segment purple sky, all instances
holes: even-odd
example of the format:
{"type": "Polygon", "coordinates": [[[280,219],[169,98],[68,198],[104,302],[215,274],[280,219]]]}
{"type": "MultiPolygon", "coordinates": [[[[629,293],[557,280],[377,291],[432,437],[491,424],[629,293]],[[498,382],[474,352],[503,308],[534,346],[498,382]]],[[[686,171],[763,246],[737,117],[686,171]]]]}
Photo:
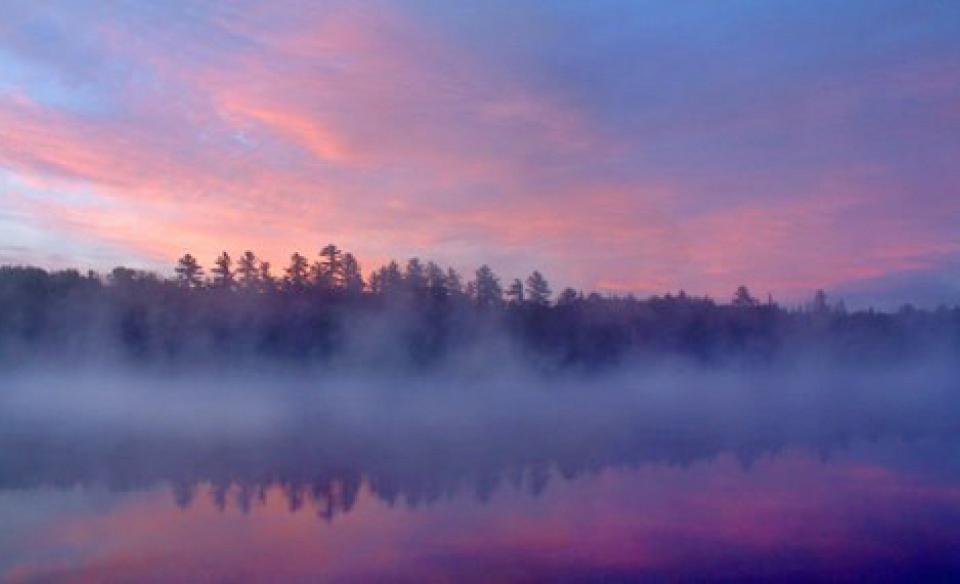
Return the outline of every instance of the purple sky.
{"type": "Polygon", "coordinates": [[[249,247],[279,265],[294,249],[312,255],[330,241],[356,253],[367,270],[391,257],[421,256],[468,270],[483,262],[511,279],[539,267],[555,285],[644,294],[680,289],[727,299],[737,283],[791,302],[807,298],[820,286],[851,304],[960,303],[960,3],[945,1],[465,2],[429,1],[352,3],[299,1],[122,2],[6,0],[0,26],[0,262],[105,269],[120,263],[167,272],[174,258],[189,250],[208,263],[223,248],[236,254],[249,247]]]}

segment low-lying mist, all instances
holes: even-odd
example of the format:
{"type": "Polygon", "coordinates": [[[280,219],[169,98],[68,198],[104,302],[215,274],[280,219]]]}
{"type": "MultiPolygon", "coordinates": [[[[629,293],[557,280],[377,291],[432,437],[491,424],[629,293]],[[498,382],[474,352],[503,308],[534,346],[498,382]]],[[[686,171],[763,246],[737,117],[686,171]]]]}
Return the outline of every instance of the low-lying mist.
{"type": "Polygon", "coordinates": [[[718,420],[755,418],[760,421],[849,410],[854,413],[907,412],[914,407],[943,406],[960,399],[960,363],[939,356],[863,366],[830,362],[812,353],[793,360],[768,363],[735,362],[709,366],[679,358],[632,363],[599,371],[585,370],[543,371],[499,350],[461,355],[429,372],[370,368],[362,372],[348,365],[281,369],[271,362],[242,367],[162,370],[122,366],[23,368],[9,371],[0,382],[0,418],[56,422],[61,426],[126,427],[138,430],[238,428],[245,431],[261,427],[267,432],[282,428],[284,421],[311,416],[331,416],[343,423],[374,424],[388,420],[429,427],[452,419],[451,431],[517,417],[529,421],[566,416],[587,419],[662,417],[672,412],[718,420]]]}
{"type": "Polygon", "coordinates": [[[384,497],[430,495],[470,483],[484,493],[503,476],[533,473],[535,485],[552,471],[569,476],[613,466],[653,463],[687,464],[729,452],[745,463],[794,445],[824,454],[855,440],[953,437],[960,431],[960,309],[849,312],[820,295],[807,310],[788,310],[770,301],[761,304],[742,287],[729,305],[681,294],[644,299],[563,293],[553,302],[543,280],[537,298],[504,298],[490,269],[480,270],[469,286],[419,279],[413,260],[404,273],[392,263],[372,287],[339,285],[333,280],[272,282],[269,287],[171,281],[120,269],[107,279],[26,268],[0,268],[0,297],[6,301],[0,324],[0,487],[106,483],[121,489],[156,483],[297,484],[325,489],[367,481],[384,497]]]}
{"type": "Polygon", "coordinates": [[[465,477],[496,476],[510,469],[547,466],[573,473],[610,466],[652,463],[686,464],[729,451],[745,462],[792,445],[813,449],[825,455],[851,441],[880,438],[952,437],[960,432],[960,390],[955,362],[931,359],[885,367],[836,366],[814,361],[758,368],[750,366],[704,367],[680,360],[580,374],[546,375],[505,359],[498,367],[480,372],[459,365],[430,375],[322,370],[283,372],[266,370],[179,373],[168,377],[131,370],[19,371],[0,382],[0,483],[21,481],[150,483],[159,480],[193,481],[221,476],[270,478],[344,473],[390,481],[459,480],[465,477]]]}
{"type": "Polygon", "coordinates": [[[906,306],[893,314],[868,310],[849,312],[841,302],[831,303],[821,290],[805,308],[786,308],[769,299],[762,303],[741,286],[728,304],[680,293],[642,299],[565,290],[553,298],[546,280],[537,272],[525,289],[518,279],[507,293],[492,270],[483,265],[465,286],[458,274],[444,276],[439,267],[412,259],[403,271],[395,262],[377,271],[366,285],[354,268],[350,279],[338,271],[334,245],[327,273],[322,263],[308,279],[303,256],[297,256],[297,269],[282,280],[259,277],[238,281],[228,277],[231,259],[224,254],[220,280],[204,282],[193,259],[191,278],[172,280],[119,267],[106,277],[69,271],[49,273],[37,268],[0,266],[0,369],[124,367],[155,375],[204,370],[302,370],[347,371],[363,376],[373,371],[430,376],[464,367],[467,371],[499,369],[504,361],[547,374],[608,373],[620,369],[682,359],[704,367],[721,368],[744,364],[762,368],[818,360],[829,366],[876,365],[941,358],[960,362],[960,307],[924,310],[906,306]]]}

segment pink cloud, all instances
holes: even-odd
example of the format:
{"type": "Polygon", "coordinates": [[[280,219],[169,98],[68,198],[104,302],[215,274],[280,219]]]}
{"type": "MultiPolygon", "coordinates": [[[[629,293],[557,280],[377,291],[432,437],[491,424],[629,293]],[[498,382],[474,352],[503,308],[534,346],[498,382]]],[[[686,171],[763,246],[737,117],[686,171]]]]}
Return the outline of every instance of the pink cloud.
{"type": "MultiPolygon", "coordinates": [[[[795,187],[787,176],[769,201],[728,191],[750,186],[751,174],[608,175],[606,160],[643,160],[663,137],[655,131],[629,139],[613,134],[568,100],[537,87],[393,9],[348,6],[306,11],[296,18],[277,18],[274,12],[217,12],[208,33],[229,38],[229,50],[194,34],[125,26],[106,20],[96,26],[107,58],[134,64],[139,73],[116,90],[120,105],[112,114],[83,114],[45,106],[21,94],[0,98],[0,164],[22,181],[89,190],[102,200],[99,207],[76,207],[53,196],[32,203],[35,221],[87,237],[119,242],[147,258],[168,262],[187,249],[203,257],[251,248],[278,263],[296,249],[309,253],[331,240],[369,260],[417,255],[437,258],[467,269],[486,260],[510,277],[540,266],[560,285],[648,293],[680,288],[724,297],[741,282],[794,299],[815,289],[908,269],[928,267],[957,252],[957,244],[928,228],[939,216],[959,209],[917,209],[898,215],[904,195],[885,185],[870,194],[875,178],[830,181],[831,176],[849,177],[849,167],[825,171],[795,187]]],[[[737,128],[783,124],[791,116],[768,103],[756,110],[708,123],[693,116],[673,134],[736,133],[737,128]]],[[[820,126],[849,113],[859,94],[841,85],[825,91],[803,109],[820,126]]],[[[910,94],[940,94],[951,86],[936,70],[922,76],[910,94]]]]}

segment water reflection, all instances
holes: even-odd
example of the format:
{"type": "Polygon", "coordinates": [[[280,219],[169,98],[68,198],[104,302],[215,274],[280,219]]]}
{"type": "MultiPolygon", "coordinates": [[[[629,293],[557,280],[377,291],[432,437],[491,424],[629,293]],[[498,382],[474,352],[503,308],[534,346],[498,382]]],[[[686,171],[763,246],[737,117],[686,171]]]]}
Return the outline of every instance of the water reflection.
{"type": "Polygon", "coordinates": [[[685,467],[662,465],[606,470],[564,481],[558,471],[544,471],[551,480],[546,488],[529,475],[519,481],[527,490],[508,487],[471,496],[393,499],[367,480],[298,482],[283,478],[253,482],[182,484],[121,493],[101,487],[7,491],[0,497],[5,523],[19,512],[18,537],[1,540],[9,560],[3,566],[9,581],[384,581],[447,581],[630,580],[641,577],[692,579],[826,579],[945,577],[960,569],[960,486],[955,475],[916,462],[941,453],[957,455],[956,447],[928,441],[857,443],[825,462],[809,451],[790,449],[755,462],[748,470],[729,454],[685,467]]]}
{"type": "Polygon", "coordinates": [[[365,410],[362,419],[331,411],[304,411],[265,433],[194,433],[100,425],[40,426],[26,417],[8,416],[0,431],[0,576],[11,582],[138,582],[569,581],[708,580],[845,581],[947,580],[960,575],[960,451],[956,411],[945,402],[915,402],[912,408],[847,407],[841,400],[771,416],[726,412],[689,401],[677,408],[648,403],[641,409],[597,402],[588,410],[557,404],[532,416],[523,408],[494,416],[479,409],[473,418],[409,417],[389,406],[392,417],[365,410]]]}

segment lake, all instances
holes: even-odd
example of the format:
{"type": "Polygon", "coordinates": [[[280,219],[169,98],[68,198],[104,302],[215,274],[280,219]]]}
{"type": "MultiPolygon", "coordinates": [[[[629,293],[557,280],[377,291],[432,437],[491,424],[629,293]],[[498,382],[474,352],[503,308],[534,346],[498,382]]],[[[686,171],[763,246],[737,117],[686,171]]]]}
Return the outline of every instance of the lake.
{"type": "Polygon", "coordinates": [[[210,420],[210,401],[157,414],[180,419],[152,425],[130,414],[135,402],[84,413],[85,421],[7,400],[0,452],[0,576],[8,582],[379,582],[884,581],[950,581],[960,577],[960,443],[955,406],[934,397],[911,401],[921,408],[852,406],[848,401],[776,397],[763,398],[756,407],[719,408],[717,400],[630,398],[574,400],[561,391],[555,399],[464,399],[423,393],[402,400],[374,399],[381,407],[362,407],[344,393],[293,413],[271,414],[252,425],[250,402],[220,419],[216,431],[182,414],[196,410],[210,420]],[[467,402],[467,407],[428,409],[427,403],[467,402]],[[792,406],[781,410],[769,406],[774,401],[792,406]]]}

